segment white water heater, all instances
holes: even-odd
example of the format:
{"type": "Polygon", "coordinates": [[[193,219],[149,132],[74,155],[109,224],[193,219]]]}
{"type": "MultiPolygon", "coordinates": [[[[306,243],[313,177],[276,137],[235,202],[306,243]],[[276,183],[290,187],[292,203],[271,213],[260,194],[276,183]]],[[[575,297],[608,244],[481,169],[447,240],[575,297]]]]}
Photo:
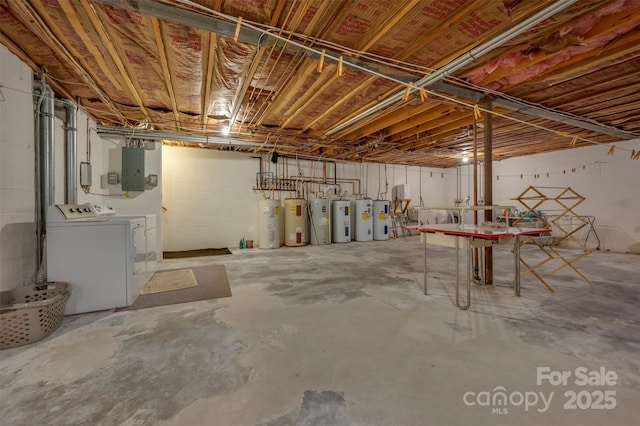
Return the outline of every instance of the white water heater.
{"type": "Polygon", "coordinates": [[[284,200],[284,221],[285,239],[284,244],[287,246],[301,246],[306,244],[306,200],[299,198],[289,198],[284,200]]]}
{"type": "Polygon", "coordinates": [[[353,214],[352,220],[354,232],[354,241],[373,241],[373,228],[372,205],[372,199],[359,199],[352,202],[353,214]]]}
{"type": "Polygon", "coordinates": [[[332,203],[332,241],[335,243],[345,243],[351,241],[351,221],[350,214],[351,212],[350,201],[346,200],[334,200],[332,203]]]}
{"type": "Polygon", "coordinates": [[[331,219],[330,200],[327,198],[320,198],[316,199],[311,199],[309,203],[310,223],[309,229],[311,245],[325,245],[331,243],[331,219]]]}
{"type": "Polygon", "coordinates": [[[383,200],[373,200],[373,240],[389,240],[390,215],[390,208],[389,201],[383,200]]]}
{"type": "Polygon", "coordinates": [[[281,245],[281,208],[279,200],[267,199],[259,201],[259,249],[268,249],[279,248],[281,245]]]}

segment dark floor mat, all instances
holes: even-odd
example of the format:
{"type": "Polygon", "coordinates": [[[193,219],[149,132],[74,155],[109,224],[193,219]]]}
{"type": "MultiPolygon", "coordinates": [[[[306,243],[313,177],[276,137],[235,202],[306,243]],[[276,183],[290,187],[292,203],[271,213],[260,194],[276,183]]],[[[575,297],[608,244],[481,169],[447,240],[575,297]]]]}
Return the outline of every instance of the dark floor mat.
{"type": "Polygon", "coordinates": [[[199,257],[221,255],[231,254],[231,251],[227,248],[221,248],[217,249],[213,248],[208,248],[206,249],[201,249],[181,251],[173,251],[163,252],[163,258],[166,259],[189,258],[190,257],[199,257]]]}
{"type": "Polygon", "coordinates": [[[201,300],[231,297],[231,292],[226,272],[226,268],[222,265],[210,265],[191,269],[194,275],[198,285],[194,287],[185,288],[149,294],[145,294],[138,296],[133,305],[121,310],[134,310],[151,307],[197,301],[201,300]]]}

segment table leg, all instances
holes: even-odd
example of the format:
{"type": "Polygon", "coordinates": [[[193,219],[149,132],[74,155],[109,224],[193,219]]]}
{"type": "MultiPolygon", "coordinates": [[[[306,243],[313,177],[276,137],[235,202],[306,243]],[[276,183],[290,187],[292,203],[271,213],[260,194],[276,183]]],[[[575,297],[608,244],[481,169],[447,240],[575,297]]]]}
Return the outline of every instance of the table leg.
{"type": "Polygon", "coordinates": [[[421,237],[424,237],[423,248],[423,257],[424,261],[423,268],[423,272],[424,294],[427,295],[427,236],[424,232],[421,237]]]}
{"type": "Polygon", "coordinates": [[[455,236],[456,242],[455,246],[456,252],[456,306],[460,309],[465,310],[469,309],[471,302],[470,296],[471,280],[471,271],[472,267],[470,262],[472,258],[473,249],[469,238],[464,238],[467,245],[467,300],[465,305],[463,306],[460,305],[459,296],[459,238],[461,237],[455,236]]]}
{"type": "Polygon", "coordinates": [[[515,295],[520,297],[520,289],[521,291],[520,282],[520,235],[516,235],[515,238],[514,247],[515,269],[515,295]]]}

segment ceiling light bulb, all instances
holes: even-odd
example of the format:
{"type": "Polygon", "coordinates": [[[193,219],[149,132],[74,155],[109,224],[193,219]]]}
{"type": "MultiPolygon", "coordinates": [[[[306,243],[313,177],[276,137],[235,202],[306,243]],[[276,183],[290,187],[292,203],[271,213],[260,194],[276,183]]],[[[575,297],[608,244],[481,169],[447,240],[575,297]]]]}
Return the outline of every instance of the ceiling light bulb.
{"type": "Polygon", "coordinates": [[[465,157],[462,158],[462,160],[465,164],[466,163],[469,161],[469,158],[465,156],[465,157]]]}
{"type": "Polygon", "coordinates": [[[227,126],[226,126],[222,128],[222,134],[224,135],[228,135],[230,131],[229,127],[227,126]]]}

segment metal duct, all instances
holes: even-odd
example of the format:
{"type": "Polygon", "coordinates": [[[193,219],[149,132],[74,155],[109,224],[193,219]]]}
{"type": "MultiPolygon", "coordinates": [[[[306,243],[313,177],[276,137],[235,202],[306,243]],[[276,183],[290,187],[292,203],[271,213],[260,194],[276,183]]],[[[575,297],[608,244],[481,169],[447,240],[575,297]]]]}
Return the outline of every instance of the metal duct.
{"type": "Polygon", "coordinates": [[[77,176],[78,172],[77,159],[77,108],[70,103],[66,102],[64,106],[65,110],[65,184],[65,203],[70,204],[77,204],[77,176]]]}
{"type": "Polygon", "coordinates": [[[54,198],[54,93],[50,86],[46,84],[43,73],[34,91],[35,100],[36,130],[36,145],[35,149],[36,157],[36,223],[37,245],[37,260],[38,270],[36,276],[36,283],[46,282],[45,249],[47,214],[48,205],[52,205],[54,198]]]}
{"type": "Polygon", "coordinates": [[[180,133],[154,130],[138,130],[124,127],[97,125],[97,133],[101,136],[114,136],[130,138],[134,137],[139,139],[156,141],[169,140],[190,142],[230,146],[257,147],[261,147],[265,148],[272,147],[276,145],[244,141],[233,139],[228,139],[212,136],[184,134],[180,133]]]}

